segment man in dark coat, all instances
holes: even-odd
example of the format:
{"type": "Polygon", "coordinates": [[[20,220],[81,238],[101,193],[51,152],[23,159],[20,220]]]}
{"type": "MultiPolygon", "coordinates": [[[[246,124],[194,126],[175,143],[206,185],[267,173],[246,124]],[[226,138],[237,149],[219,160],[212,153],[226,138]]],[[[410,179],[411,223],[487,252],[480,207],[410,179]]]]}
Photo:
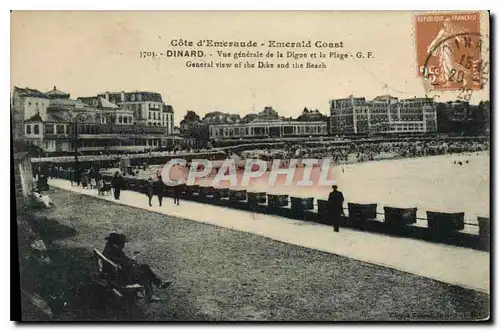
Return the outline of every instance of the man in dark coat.
{"type": "Polygon", "coordinates": [[[126,285],[132,283],[137,282],[144,287],[146,294],[146,299],[149,301],[159,301],[159,298],[153,294],[152,284],[159,288],[167,288],[171,283],[171,281],[163,281],[154,273],[148,265],[138,263],[133,259],[126,256],[123,250],[126,242],[127,242],[125,235],[116,233],[110,233],[110,235],[104,239],[108,240],[103,251],[103,255],[118,265],[119,269],[118,280],[126,285]]]}
{"type": "Polygon", "coordinates": [[[161,175],[159,175],[157,180],[154,182],[153,186],[154,192],[158,197],[159,206],[162,206],[162,202],[164,191],[165,184],[164,183],[162,179],[161,175]]]}
{"type": "Polygon", "coordinates": [[[178,184],[173,187],[174,205],[179,205],[180,197],[183,190],[183,186],[180,184],[178,184]]]}
{"type": "Polygon", "coordinates": [[[152,178],[149,178],[147,182],[145,183],[144,188],[145,194],[147,195],[149,203],[149,206],[152,206],[152,198],[154,194],[154,182],[152,178]]]}
{"type": "Polygon", "coordinates": [[[114,196],[115,200],[119,200],[120,198],[121,189],[123,188],[124,184],[124,180],[122,176],[120,175],[118,171],[116,171],[114,176],[112,180],[112,185],[114,192],[114,196]]]}
{"type": "Polygon", "coordinates": [[[81,178],[81,170],[78,168],[77,167],[74,171],[73,175],[73,179],[75,179],[72,181],[76,182],[76,185],[79,186],[80,186],[81,178]]]}
{"type": "Polygon", "coordinates": [[[344,216],[344,211],[343,207],[344,199],[342,192],[338,191],[337,185],[332,185],[333,191],[329,194],[328,203],[329,214],[332,220],[333,226],[335,232],[339,232],[339,226],[341,222],[342,216],[344,216]]]}

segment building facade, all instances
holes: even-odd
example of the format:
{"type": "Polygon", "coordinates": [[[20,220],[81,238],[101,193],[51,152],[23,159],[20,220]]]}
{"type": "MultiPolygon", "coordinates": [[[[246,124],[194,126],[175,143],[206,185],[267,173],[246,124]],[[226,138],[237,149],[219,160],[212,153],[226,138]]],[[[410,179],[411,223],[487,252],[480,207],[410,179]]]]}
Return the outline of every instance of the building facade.
{"type": "Polygon", "coordinates": [[[437,132],[437,118],[436,105],[431,99],[425,98],[400,99],[388,95],[376,97],[375,99],[368,101],[364,98],[351,96],[343,99],[335,99],[330,101],[330,133],[335,135],[378,134],[418,133],[433,132],[437,132]]]}
{"type": "Polygon", "coordinates": [[[103,124],[128,125],[134,125],[134,114],[132,110],[119,108],[119,106],[101,97],[79,97],[77,100],[91,107],[99,110],[100,112],[97,122],[103,124]]]}
{"type": "Polygon", "coordinates": [[[11,99],[12,129],[13,127],[13,140],[22,139],[24,136],[24,124],[25,120],[37,114],[44,118],[47,116],[47,108],[49,105],[49,97],[45,94],[35,89],[14,87],[11,99]]]}
{"type": "Polygon", "coordinates": [[[173,106],[165,104],[160,93],[152,92],[143,92],[135,91],[133,92],[106,92],[97,96],[117,105],[121,108],[133,112],[134,124],[163,127],[167,135],[172,135],[174,126],[174,115],[173,106]]]}
{"type": "Polygon", "coordinates": [[[327,123],[324,121],[300,121],[281,118],[275,110],[268,106],[254,118],[248,122],[242,121],[236,123],[214,124],[209,124],[209,129],[210,139],[214,140],[235,139],[245,138],[249,139],[264,138],[308,137],[313,136],[323,136],[328,134],[327,129],[327,123]]]}
{"type": "MultiPolygon", "coordinates": [[[[161,126],[134,124],[134,114],[132,110],[121,108],[117,105],[101,97],[95,97],[79,98],[75,100],[70,99],[70,94],[58,91],[55,87],[46,93],[37,92],[36,98],[19,95],[19,89],[13,93],[18,93],[17,100],[13,100],[14,105],[28,105],[27,109],[21,109],[18,113],[23,114],[22,139],[31,144],[37,146],[46,153],[66,153],[75,151],[84,152],[104,152],[145,151],[162,147],[166,139],[165,128],[161,126]],[[35,100],[39,102],[36,112],[31,108],[35,100]],[[40,106],[41,99],[44,103],[40,106]]],[[[23,94],[30,93],[35,90],[29,90],[23,94]]]]}

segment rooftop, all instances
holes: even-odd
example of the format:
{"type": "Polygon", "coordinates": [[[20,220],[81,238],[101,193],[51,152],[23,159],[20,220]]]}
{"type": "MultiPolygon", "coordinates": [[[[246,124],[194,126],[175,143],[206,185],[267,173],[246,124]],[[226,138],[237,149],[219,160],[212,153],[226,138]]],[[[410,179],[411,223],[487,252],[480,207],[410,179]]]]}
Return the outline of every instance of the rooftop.
{"type": "Polygon", "coordinates": [[[239,115],[237,114],[224,113],[219,111],[212,111],[214,112],[207,113],[203,119],[204,122],[212,124],[229,124],[236,123],[240,122],[241,119],[239,115]]]}
{"type": "Polygon", "coordinates": [[[142,102],[146,101],[159,102],[163,102],[161,94],[157,92],[141,91],[137,91],[127,92],[123,91],[119,92],[107,92],[101,93],[96,96],[104,98],[116,103],[127,102],[142,102]]]}
{"type": "Polygon", "coordinates": [[[395,97],[394,97],[390,95],[380,95],[382,96],[378,96],[373,99],[373,100],[378,101],[392,100],[396,100],[399,98],[395,97]]]}
{"type": "Polygon", "coordinates": [[[39,113],[36,113],[36,114],[29,118],[30,119],[25,120],[25,123],[36,122],[43,122],[43,121],[39,113]]]}
{"type": "Polygon", "coordinates": [[[48,114],[45,122],[68,122],[68,120],[64,119],[64,118],[54,114],[48,114]]]}
{"type": "Polygon", "coordinates": [[[164,105],[163,110],[163,112],[171,113],[175,113],[174,112],[172,105],[164,105]]]}
{"type": "Polygon", "coordinates": [[[63,98],[54,98],[56,99],[52,99],[50,103],[49,108],[56,109],[70,109],[89,110],[94,110],[93,108],[78,100],[75,100],[63,98]]]}
{"type": "Polygon", "coordinates": [[[106,98],[99,97],[99,106],[103,108],[112,109],[117,109],[120,107],[114,103],[111,102],[105,99],[106,98]]]}
{"type": "Polygon", "coordinates": [[[58,91],[55,85],[53,88],[53,89],[45,93],[50,98],[57,99],[61,98],[62,99],[68,99],[70,96],[70,94],[59,90],[58,91]]]}
{"type": "Polygon", "coordinates": [[[24,97],[32,97],[43,98],[48,99],[49,97],[45,94],[35,89],[31,89],[27,87],[23,88],[22,88],[15,86],[14,89],[14,93],[24,97]]]}

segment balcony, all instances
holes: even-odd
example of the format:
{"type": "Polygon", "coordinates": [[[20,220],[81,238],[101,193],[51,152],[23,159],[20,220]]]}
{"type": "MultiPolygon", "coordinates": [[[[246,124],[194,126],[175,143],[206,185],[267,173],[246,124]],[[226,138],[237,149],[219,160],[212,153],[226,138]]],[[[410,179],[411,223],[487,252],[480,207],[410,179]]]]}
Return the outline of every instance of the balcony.
{"type": "Polygon", "coordinates": [[[82,124],[84,125],[79,125],[78,130],[79,135],[100,135],[104,134],[111,135],[148,135],[152,134],[165,135],[166,129],[165,127],[152,126],[142,125],[120,125],[98,124],[82,124]]]}
{"type": "Polygon", "coordinates": [[[44,136],[45,139],[57,139],[66,138],[70,138],[70,134],[68,133],[45,133],[44,136]]]}

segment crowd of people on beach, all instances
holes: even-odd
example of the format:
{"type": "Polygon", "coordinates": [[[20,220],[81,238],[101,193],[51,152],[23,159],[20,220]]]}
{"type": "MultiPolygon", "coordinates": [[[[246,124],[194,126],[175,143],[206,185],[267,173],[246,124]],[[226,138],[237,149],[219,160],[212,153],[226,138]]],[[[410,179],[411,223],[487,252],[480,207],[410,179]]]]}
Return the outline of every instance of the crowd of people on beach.
{"type": "MultiPolygon", "coordinates": [[[[274,150],[261,150],[268,160],[277,159],[288,159],[315,158],[320,159],[331,158],[334,164],[343,164],[364,162],[382,159],[389,159],[408,158],[437,155],[463,153],[471,154],[489,150],[489,141],[483,140],[410,140],[406,141],[394,141],[366,142],[334,144],[327,142],[315,145],[301,144],[290,145],[274,150]]],[[[99,170],[92,168],[73,170],[71,166],[64,169],[59,165],[53,165],[43,170],[38,169],[35,173],[39,189],[43,191],[47,186],[47,178],[58,177],[61,170],[68,171],[72,174],[71,179],[72,183],[79,185],[86,189],[96,189],[101,196],[113,190],[119,196],[121,182],[125,181],[124,175],[120,173],[115,173],[113,181],[107,184],[104,180],[103,173],[107,173],[108,176],[113,174],[118,164],[110,164],[112,168],[99,170]]],[[[129,175],[135,178],[142,178],[147,180],[150,176],[155,176],[146,163],[131,168],[129,175]]],[[[230,158],[236,155],[242,159],[256,157],[243,152],[234,153],[228,152],[226,157],[230,158]]]]}
{"type": "Polygon", "coordinates": [[[406,158],[461,153],[475,153],[489,150],[489,143],[478,141],[418,141],[385,142],[352,144],[346,145],[327,145],[311,147],[300,145],[289,146],[283,150],[282,158],[332,158],[335,163],[364,162],[380,159],[406,158]]]}

